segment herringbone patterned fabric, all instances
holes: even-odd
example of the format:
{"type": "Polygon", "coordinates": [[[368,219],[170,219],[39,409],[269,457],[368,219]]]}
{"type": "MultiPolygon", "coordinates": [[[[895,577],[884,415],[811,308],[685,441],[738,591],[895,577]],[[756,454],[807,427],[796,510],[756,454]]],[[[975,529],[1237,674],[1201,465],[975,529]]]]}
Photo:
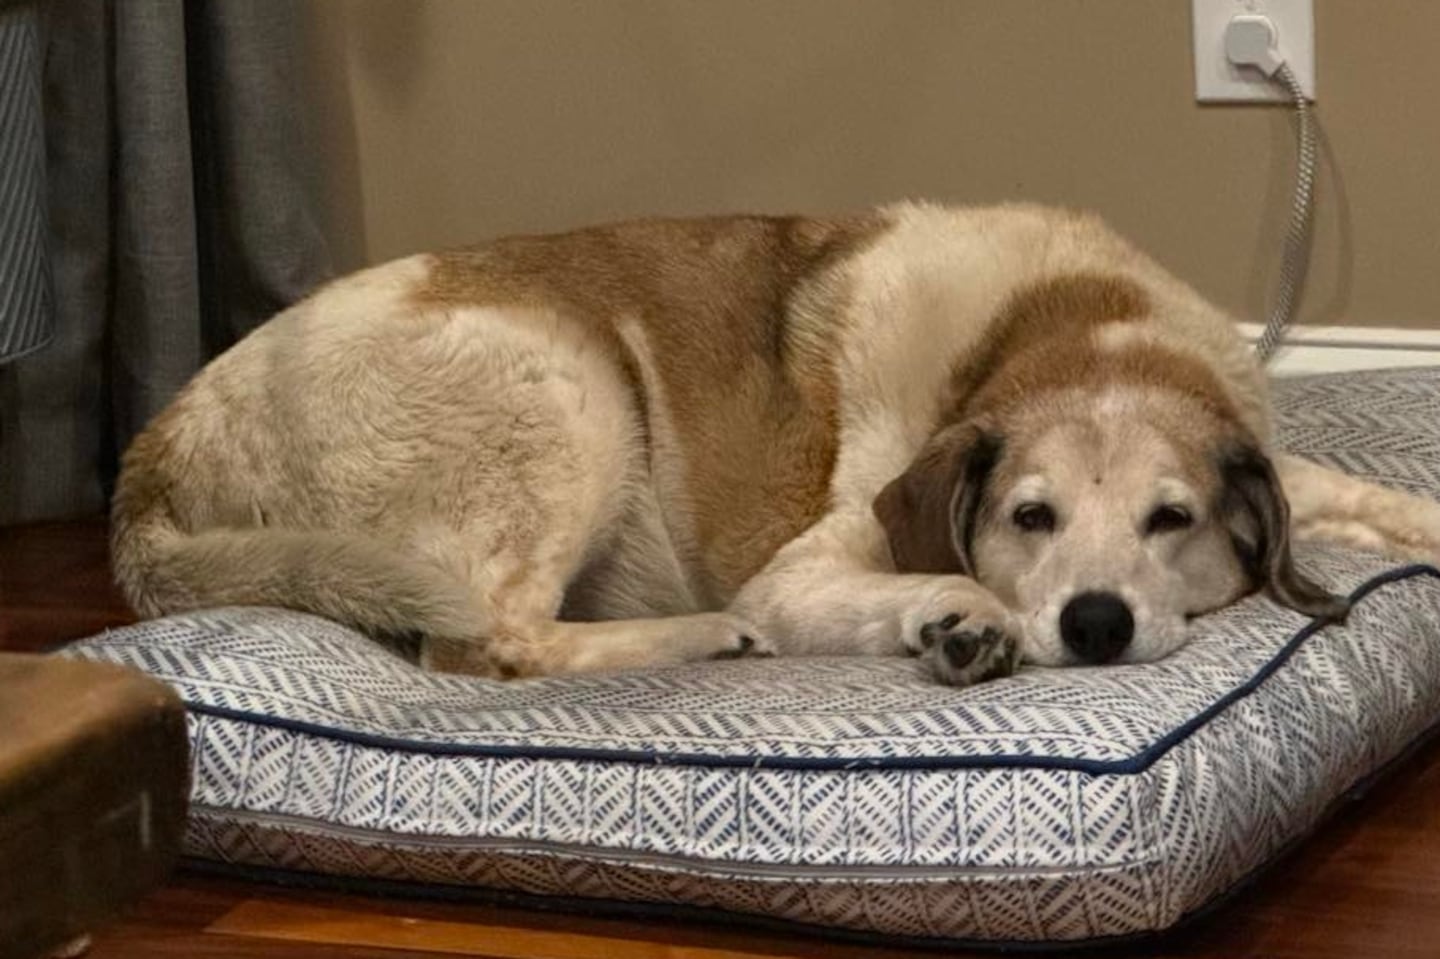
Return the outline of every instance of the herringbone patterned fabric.
{"type": "MultiPolygon", "coordinates": [[[[1440,582],[1435,571],[1341,550],[1304,549],[1300,561],[1330,588],[1367,590],[1347,625],[1310,631],[1301,617],[1256,597],[1201,622],[1195,641],[1157,665],[1038,670],[961,691],[936,685],[910,660],[741,661],[509,684],[426,674],[351,631],[315,617],[275,610],[225,609],[149,623],[90,639],[73,653],[135,665],[174,684],[191,706],[195,801],[188,850],[216,861],[326,873],[663,904],[678,903],[889,934],[975,941],[1080,940],[1161,929],[1225,891],[1314,824],[1336,797],[1397,754],[1440,717],[1440,582]]],[[[1311,457],[1434,495],[1440,489],[1440,370],[1306,378],[1280,387],[1282,443],[1311,457]]]]}

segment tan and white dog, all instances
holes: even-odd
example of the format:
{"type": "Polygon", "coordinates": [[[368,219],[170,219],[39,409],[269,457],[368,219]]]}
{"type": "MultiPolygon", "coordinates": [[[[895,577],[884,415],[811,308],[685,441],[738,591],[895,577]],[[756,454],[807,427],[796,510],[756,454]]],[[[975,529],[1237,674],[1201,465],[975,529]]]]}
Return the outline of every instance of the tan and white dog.
{"type": "Polygon", "coordinates": [[[1187,620],[1263,586],[1278,601],[1313,616],[1341,618],[1347,607],[1294,569],[1291,530],[1433,560],[1440,555],[1440,507],[1269,452],[1265,378],[1227,316],[1089,216],[1029,206],[960,209],[910,203],[847,219],[740,217],[629,223],[403,259],[336,282],[262,326],[201,372],[127,452],[114,505],[113,565],[137,611],[158,614],[220,604],[270,604],[317,612],[381,636],[419,635],[425,665],[507,678],[754,654],[923,654],[943,680],[961,684],[1012,672],[1021,659],[1047,665],[1156,660],[1184,643],[1187,620]]]}

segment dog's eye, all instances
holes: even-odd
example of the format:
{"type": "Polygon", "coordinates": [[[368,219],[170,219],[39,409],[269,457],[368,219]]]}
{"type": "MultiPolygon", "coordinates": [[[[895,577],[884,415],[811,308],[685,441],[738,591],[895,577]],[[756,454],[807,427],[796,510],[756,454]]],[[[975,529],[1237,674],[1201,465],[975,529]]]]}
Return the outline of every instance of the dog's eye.
{"type": "Polygon", "coordinates": [[[1189,511],[1182,507],[1171,505],[1163,505],[1156,508],[1146,520],[1145,531],[1147,535],[1180,530],[1188,528],[1193,525],[1193,518],[1189,511]]]}
{"type": "Polygon", "coordinates": [[[1013,523],[1020,529],[1026,532],[1045,532],[1052,531],[1055,526],[1055,514],[1049,506],[1041,503],[1025,503],[1017,507],[1012,516],[1013,523]]]}

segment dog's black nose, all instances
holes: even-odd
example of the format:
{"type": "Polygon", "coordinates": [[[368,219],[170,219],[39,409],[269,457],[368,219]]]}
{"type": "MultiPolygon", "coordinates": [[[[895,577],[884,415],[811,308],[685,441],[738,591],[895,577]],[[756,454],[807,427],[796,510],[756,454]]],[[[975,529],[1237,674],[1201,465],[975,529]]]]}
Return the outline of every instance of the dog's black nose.
{"type": "Polygon", "coordinates": [[[1109,662],[1118,657],[1134,636],[1134,618],[1128,606],[1121,597],[1112,593],[1098,592],[1086,592],[1073,597],[1064,607],[1060,616],[1060,629],[1063,642],[1085,662],[1097,664],[1109,662]]]}

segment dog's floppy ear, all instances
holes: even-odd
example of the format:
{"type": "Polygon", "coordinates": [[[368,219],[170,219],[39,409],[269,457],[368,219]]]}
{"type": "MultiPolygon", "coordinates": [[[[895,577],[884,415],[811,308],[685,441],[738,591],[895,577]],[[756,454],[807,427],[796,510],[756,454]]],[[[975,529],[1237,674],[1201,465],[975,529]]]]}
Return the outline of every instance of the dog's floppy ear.
{"type": "Polygon", "coordinates": [[[1220,511],[1229,527],[1232,542],[1248,574],[1265,588],[1276,601],[1298,612],[1328,621],[1343,621],[1349,610],[1349,601],[1331,594],[1299,572],[1294,565],[1290,547],[1290,510],[1272,463],[1254,442],[1242,441],[1224,446],[1218,456],[1221,480],[1220,511]]]}
{"type": "Polygon", "coordinates": [[[956,573],[974,575],[972,549],[973,533],[988,477],[1000,455],[1002,444],[998,437],[973,424],[958,424],[941,430],[928,441],[905,472],[888,484],[874,500],[873,511],[885,530],[896,569],[901,572],[956,573]]]}

